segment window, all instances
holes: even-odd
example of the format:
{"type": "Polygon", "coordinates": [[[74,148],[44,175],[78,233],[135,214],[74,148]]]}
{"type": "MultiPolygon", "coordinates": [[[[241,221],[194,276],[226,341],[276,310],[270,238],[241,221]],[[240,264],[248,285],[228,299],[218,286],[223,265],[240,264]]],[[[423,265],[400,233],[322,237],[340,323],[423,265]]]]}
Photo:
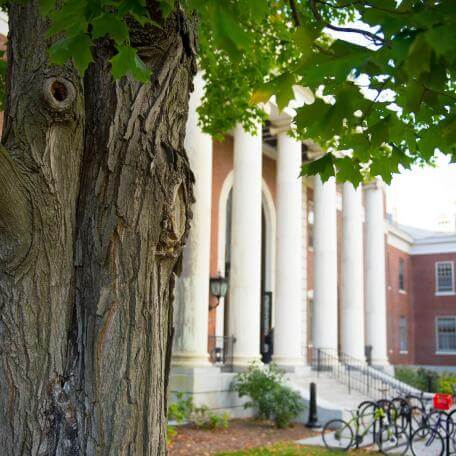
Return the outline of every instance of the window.
{"type": "Polygon", "coordinates": [[[436,262],[436,292],[442,294],[450,294],[454,293],[454,283],[453,266],[453,262],[436,262]]]}
{"type": "Polygon", "coordinates": [[[401,316],[399,322],[400,341],[400,346],[399,348],[401,353],[405,353],[408,352],[408,329],[407,318],[403,316],[401,316]]]}
{"type": "Polygon", "coordinates": [[[405,263],[403,259],[401,258],[399,261],[399,278],[398,276],[399,282],[399,290],[401,291],[405,291],[405,263]]]}
{"type": "Polygon", "coordinates": [[[314,215],[313,204],[309,202],[309,206],[307,216],[307,225],[308,243],[308,247],[313,247],[313,235],[314,219],[314,215]]]}
{"type": "Polygon", "coordinates": [[[437,352],[450,353],[456,353],[456,317],[438,317],[436,327],[437,325],[437,352]]]}

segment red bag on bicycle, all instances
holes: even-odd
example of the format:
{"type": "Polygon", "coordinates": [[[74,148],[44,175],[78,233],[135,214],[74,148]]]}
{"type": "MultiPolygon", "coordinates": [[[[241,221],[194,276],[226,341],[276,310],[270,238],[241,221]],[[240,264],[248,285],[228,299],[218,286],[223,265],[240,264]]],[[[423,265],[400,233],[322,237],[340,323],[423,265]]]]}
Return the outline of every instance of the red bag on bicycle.
{"type": "Polygon", "coordinates": [[[453,398],[451,394],[447,394],[437,393],[433,396],[433,401],[434,409],[439,410],[446,410],[450,409],[453,405],[453,398]]]}

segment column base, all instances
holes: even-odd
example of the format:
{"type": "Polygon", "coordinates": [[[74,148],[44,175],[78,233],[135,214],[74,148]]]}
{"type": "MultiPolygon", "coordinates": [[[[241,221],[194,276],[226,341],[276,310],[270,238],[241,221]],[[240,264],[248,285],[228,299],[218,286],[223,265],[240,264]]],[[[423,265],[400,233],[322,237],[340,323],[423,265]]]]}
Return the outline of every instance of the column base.
{"type": "Polygon", "coordinates": [[[182,353],[176,353],[172,355],[171,366],[176,367],[212,367],[212,365],[209,361],[209,354],[182,353]]]}
{"type": "Polygon", "coordinates": [[[286,372],[294,373],[298,373],[299,369],[304,369],[307,367],[303,357],[292,357],[277,355],[273,355],[272,362],[278,367],[286,372]]]}
{"type": "Polygon", "coordinates": [[[252,363],[257,363],[255,364],[263,365],[260,355],[234,355],[229,362],[233,367],[233,371],[237,372],[246,370],[252,363]]]}
{"type": "Polygon", "coordinates": [[[195,406],[199,407],[204,406],[219,413],[227,412],[231,418],[244,418],[253,416],[254,411],[250,408],[246,409],[244,405],[248,400],[248,398],[241,398],[230,388],[235,377],[235,373],[223,372],[220,367],[211,365],[208,367],[191,367],[175,366],[171,367],[168,394],[170,404],[176,400],[177,393],[183,393],[187,396],[191,396],[195,406]]]}

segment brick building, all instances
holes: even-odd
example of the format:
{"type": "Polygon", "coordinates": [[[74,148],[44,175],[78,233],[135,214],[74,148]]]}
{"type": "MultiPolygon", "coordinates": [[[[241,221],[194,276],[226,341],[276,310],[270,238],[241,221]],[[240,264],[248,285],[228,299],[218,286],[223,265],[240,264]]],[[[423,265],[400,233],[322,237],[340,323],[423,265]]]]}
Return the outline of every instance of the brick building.
{"type": "MultiPolygon", "coordinates": [[[[354,189],[352,184],[337,184],[333,178],[323,184],[319,177],[298,178],[302,161],[315,159],[324,152],[311,141],[300,142],[290,137],[287,130],[292,119],[292,111],[279,112],[273,102],[268,104],[269,121],[266,126],[257,126],[255,134],[247,132],[239,125],[220,143],[199,130],[197,110],[203,91],[203,80],[198,76],[195,81],[196,89],[191,98],[186,144],[196,181],[193,225],[183,258],[183,271],[176,288],[175,339],[172,363],[171,391],[179,390],[202,396],[201,402],[217,408],[236,408],[237,400],[228,389],[234,371],[241,370],[254,361],[274,362],[294,375],[308,375],[315,353],[324,351],[337,359],[351,359],[362,364],[367,361],[380,372],[390,372],[397,364],[456,365],[456,300],[454,294],[453,261],[456,254],[456,236],[425,232],[390,223],[385,212],[385,186],[379,179],[354,189]],[[209,278],[224,277],[229,282],[227,295],[217,298],[209,290],[209,278]]],[[[309,94],[304,90],[296,90],[296,102],[309,102],[309,94]]]]}
{"type": "Polygon", "coordinates": [[[387,256],[387,283],[388,349],[389,359],[392,364],[411,364],[431,366],[456,366],[456,296],[454,280],[454,264],[456,260],[456,234],[430,232],[411,227],[387,224],[388,229],[387,256]]]}

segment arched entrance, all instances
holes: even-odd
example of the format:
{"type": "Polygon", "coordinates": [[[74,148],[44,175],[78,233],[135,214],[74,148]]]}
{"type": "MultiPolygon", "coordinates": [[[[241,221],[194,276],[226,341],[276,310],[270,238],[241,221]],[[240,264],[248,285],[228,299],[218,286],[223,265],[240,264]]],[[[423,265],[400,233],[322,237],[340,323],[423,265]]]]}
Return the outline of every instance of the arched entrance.
{"type": "MultiPolygon", "coordinates": [[[[260,338],[259,345],[263,362],[269,363],[271,359],[273,348],[272,330],[274,323],[273,303],[275,270],[275,211],[272,196],[267,186],[263,180],[262,203],[262,219],[261,286],[260,338]]],[[[230,174],[223,185],[220,199],[219,214],[219,233],[218,268],[229,280],[231,265],[231,250],[232,194],[232,174],[230,174]]],[[[217,333],[226,337],[232,336],[229,324],[229,313],[230,307],[229,293],[217,310],[217,333]]]]}

